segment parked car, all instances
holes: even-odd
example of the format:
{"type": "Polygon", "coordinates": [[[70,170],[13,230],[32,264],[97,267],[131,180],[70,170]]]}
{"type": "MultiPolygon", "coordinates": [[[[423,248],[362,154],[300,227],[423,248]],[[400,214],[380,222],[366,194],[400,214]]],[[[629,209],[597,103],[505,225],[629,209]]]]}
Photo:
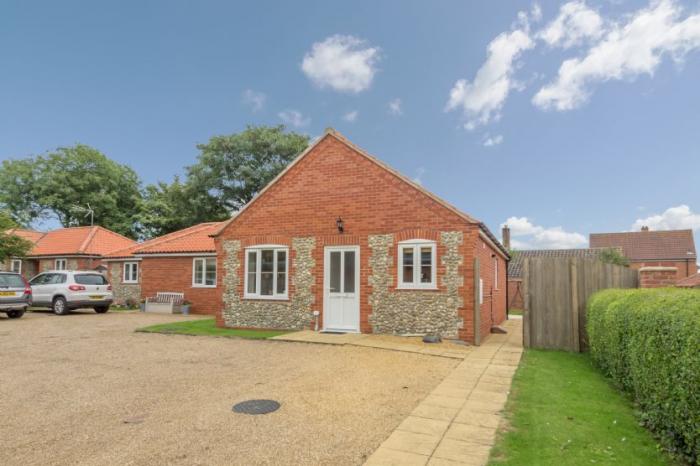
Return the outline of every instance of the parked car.
{"type": "Polygon", "coordinates": [[[6,313],[9,318],[20,318],[24,314],[26,310],[32,303],[32,291],[28,283],[20,274],[11,272],[0,272],[0,312],[6,313]]]}
{"type": "Polygon", "coordinates": [[[33,306],[51,308],[56,315],[65,315],[71,310],[81,308],[92,308],[98,313],[104,313],[108,311],[113,299],[112,287],[104,276],[94,271],[76,271],[57,270],[43,272],[30,280],[33,297],[33,306]]]}

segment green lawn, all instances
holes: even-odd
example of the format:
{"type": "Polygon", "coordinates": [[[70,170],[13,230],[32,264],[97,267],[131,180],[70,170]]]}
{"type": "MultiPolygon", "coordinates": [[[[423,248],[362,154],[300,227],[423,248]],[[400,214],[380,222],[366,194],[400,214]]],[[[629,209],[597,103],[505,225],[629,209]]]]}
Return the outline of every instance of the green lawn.
{"type": "Polygon", "coordinates": [[[490,465],[573,465],[623,465],[638,466],[675,464],[667,455],[661,452],[651,434],[641,427],[635,417],[631,402],[617,391],[592,365],[588,355],[553,351],[527,350],[514,379],[512,392],[507,404],[506,413],[510,425],[505,432],[501,432],[492,453],[490,465]]]}
{"type": "Polygon", "coordinates": [[[508,310],[509,315],[522,315],[523,313],[522,309],[512,308],[508,310]]]}
{"type": "Polygon", "coordinates": [[[216,327],[215,319],[198,320],[160,324],[142,328],[136,330],[137,332],[171,334],[177,334],[201,336],[216,336],[251,339],[265,339],[284,334],[289,332],[285,331],[265,330],[251,330],[222,328],[216,327]]]}

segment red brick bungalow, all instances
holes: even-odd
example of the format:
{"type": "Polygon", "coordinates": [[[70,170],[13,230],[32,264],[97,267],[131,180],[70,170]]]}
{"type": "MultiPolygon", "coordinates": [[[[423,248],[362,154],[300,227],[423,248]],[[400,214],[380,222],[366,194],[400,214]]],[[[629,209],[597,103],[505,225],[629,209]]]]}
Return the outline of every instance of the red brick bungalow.
{"type": "Polygon", "coordinates": [[[33,247],[25,258],[10,258],[7,269],[21,273],[28,278],[47,270],[103,270],[103,261],[104,256],[115,250],[129,247],[136,244],[136,242],[112,231],[99,226],[83,226],[57,229],[49,232],[40,232],[18,229],[9,231],[9,233],[19,236],[33,243],[33,247]]]}
{"type": "Polygon", "coordinates": [[[191,312],[201,314],[214,314],[218,303],[217,284],[216,251],[213,238],[209,236],[222,225],[214,222],[200,224],[113,252],[104,259],[109,264],[109,276],[117,302],[137,301],[143,298],[155,296],[159,292],[177,292],[184,293],[184,299],[192,303],[191,312]]]}
{"type": "Polygon", "coordinates": [[[314,328],[317,318],[319,328],[331,331],[400,334],[440,333],[444,337],[457,338],[477,344],[488,334],[492,325],[500,324],[506,317],[506,276],[507,252],[484,224],[446,203],[356,146],[330,128],[237,214],[214,232],[218,263],[217,324],[229,327],[295,329],[314,328]]]}

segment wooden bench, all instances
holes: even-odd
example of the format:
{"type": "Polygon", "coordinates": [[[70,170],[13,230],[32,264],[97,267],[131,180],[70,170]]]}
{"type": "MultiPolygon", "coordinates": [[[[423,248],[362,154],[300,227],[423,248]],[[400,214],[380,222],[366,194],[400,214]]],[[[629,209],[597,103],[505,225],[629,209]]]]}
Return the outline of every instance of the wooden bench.
{"type": "Polygon", "coordinates": [[[146,298],[145,308],[145,312],[161,313],[168,314],[178,314],[182,312],[181,308],[184,300],[184,293],[172,292],[157,292],[155,297],[146,298]]]}

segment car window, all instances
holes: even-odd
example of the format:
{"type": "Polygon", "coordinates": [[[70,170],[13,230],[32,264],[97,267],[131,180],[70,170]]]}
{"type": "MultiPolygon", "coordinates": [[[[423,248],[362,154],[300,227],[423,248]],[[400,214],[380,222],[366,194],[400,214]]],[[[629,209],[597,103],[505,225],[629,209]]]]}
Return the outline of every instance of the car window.
{"type": "Polygon", "coordinates": [[[51,278],[46,282],[49,284],[61,284],[66,283],[66,274],[60,273],[55,273],[57,274],[52,274],[51,278]]]}
{"type": "Polygon", "coordinates": [[[76,283],[84,285],[104,285],[108,284],[108,283],[104,276],[97,274],[76,274],[74,277],[76,283]]]}
{"type": "Polygon", "coordinates": [[[40,274],[32,279],[29,284],[33,286],[36,285],[41,285],[45,284],[47,279],[50,276],[47,274],[40,274]]]}
{"type": "Polygon", "coordinates": [[[9,274],[0,274],[0,288],[24,288],[24,280],[19,275],[9,274]]]}

